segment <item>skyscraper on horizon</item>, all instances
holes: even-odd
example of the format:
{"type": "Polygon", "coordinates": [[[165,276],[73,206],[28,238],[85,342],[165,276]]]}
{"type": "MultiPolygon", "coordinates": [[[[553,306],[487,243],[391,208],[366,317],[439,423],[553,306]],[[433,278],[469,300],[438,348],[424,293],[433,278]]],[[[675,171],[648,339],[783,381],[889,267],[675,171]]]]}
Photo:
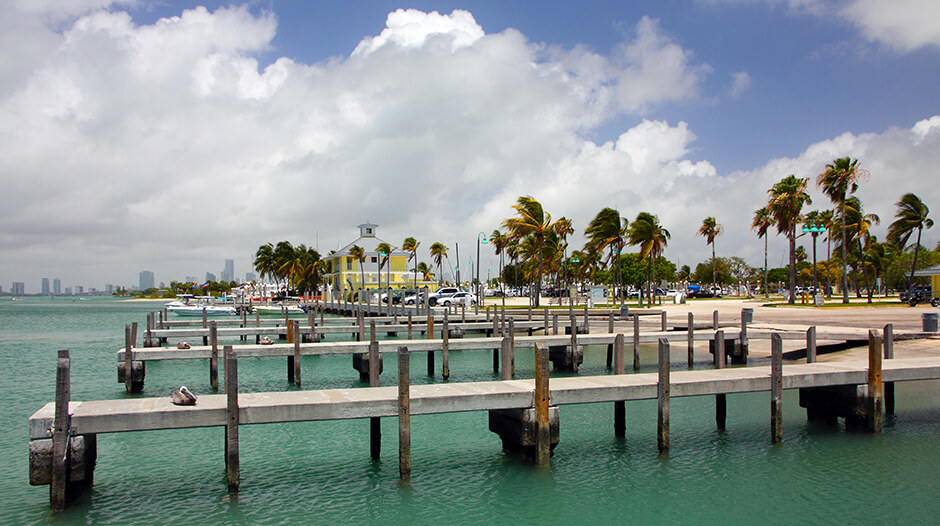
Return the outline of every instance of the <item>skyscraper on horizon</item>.
{"type": "Polygon", "coordinates": [[[154,274],[152,271],[144,270],[139,273],[139,290],[143,291],[154,287],[154,274]]]}
{"type": "Polygon", "coordinates": [[[21,296],[25,295],[25,284],[22,282],[12,282],[12,287],[11,292],[13,296],[21,296]]]}
{"type": "Polygon", "coordinates": [[[221,274],[221,280],[226,282],[235,281],[234,264],[234,259],[225,259],[224,269],[221,274]]]}
{"type": "Polygon", "coordinates": [[[43,277],[41,283],[41,294],[44,295],[49,295],[50,293],[50,281],[48,277],[43,277]]]}
{"type": "Polygon", "coordinates": [[[55,295],[60,295],[62,294],[62,290],[61,281],[59,278],[54,278],[53,281],[53,286],[52,293],[55,295]]]}

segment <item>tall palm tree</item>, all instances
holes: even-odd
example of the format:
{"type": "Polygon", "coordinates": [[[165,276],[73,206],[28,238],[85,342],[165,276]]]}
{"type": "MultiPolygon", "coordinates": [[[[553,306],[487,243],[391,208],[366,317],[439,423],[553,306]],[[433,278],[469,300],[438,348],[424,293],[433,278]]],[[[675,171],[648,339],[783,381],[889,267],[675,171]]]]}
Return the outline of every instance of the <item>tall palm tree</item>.
{"type": "MultiPolygon", "coordinates": [[[[610,249],[606,265],[610,267],[614,260],[616,254],[615,276],[616,292],[622,284],[620,268],[620,255],[623,251],[624,242],[628,234],[628,219],[621,217],[619,211],[606,206],[598,213],[585,230],[584,234],[587,241],[584,247],[584,251],[602,253],[606,249],[610,249]]],[[[617,293],[623,303],[623,295],[617,293]]]]}
{"type": "MultiPolygon", "coordinates": [[[[858,181],[868,174],[861,167],[858,160],[845,157],[836,159],[831,164],[827,164],[825,170],[817,176],[816,182],[826,196],[835,204],[839,206],[842,220],[841,231],[845,232],[845,202],[848,193],[854,193],[858,187],[858,181]]],[[[842,281],[843,303],[849,303],[846,270],[847,260],[847,250],[846,243],[842,243],[842,281]]]]}
{"type": "Polygon", "coordinates": [[[903,250],[914,230],[917,229],[917,239],[913,249],[914,257],[908,282],[908,289],[911,289],[914,272],[917,266],[917,259],[920,248],[922,230],[932,228],[934,221],[928,217],[929,209],[914,193],[907,193],[896,203],[897,209],[895,221],[889,226],[888,235],[888,241],[896,246],[899,251],[903,250]]]}
{"type": "Polygon", "coordinates": [[[703,220],[702,225],[696,234],[706,237],[706,243],[711,245],[712,249],[713,277],[713,285],[717,286],[717,275],[715,249],[715,240],[723,231],[722,225],[718,224],[714,217],[708,217],[703,220]]]}
{"type": "MultiPolygon", "coordinates": [[[[392,248],[389,243],[383,242],[378,244],[376,249],[378,264],[378,288],[380,297],[381,299],[381,271],[389,260],[391,256],[392,248]]],[[[390,273],[389,275],[389,287],[390,285],[390,273]]]]}
{"type": "Polygon", "coordinates": [[[500,264],[499,276],[501,296],[503,306],[505,306],[505,292],[503,276],[504,256],[509,240],[508,237],[497,229],[494,229],[490,235],[489,242],[493,245],[495,253],[499,256],[500,264]]]}
{"type": "Polygon", "coordinates": [[[414,270],[414,286],[417,295],[417,273],[418,275],[416,252],[420,243],[413,237],[407,237],[403,242],[402,249],[406,251],[411,252],[411,256],[409,256],[409,260],[413,260],[415,265],[414,270]]]}
{"type": "Polygon", "coordinates": [[[629,244],[639,246],[641,259],[647,259],[648,271],[648,297],[652,298],[652,283],[654,279],[655,261],[662,253],[667,245],[670,234],[658,221],[658,217],[648,212],[640,212],[630,226],[628,230],[629,244]]]}
{"type": "MultiPolygon", "coordinates": [[[[876,214],[866,214],[858,197],[853,196],[846,199],[844,204],[845,216],[841,219],[845,227],[841,237],[843,245],[848,245],[857,249],[858,268],[861,268],[867,291],[868,302],[871,303],[872,289],[865,263],[865,251],[864,247],[868,242],[870,235],[870,226],[880,224],[880,217],[876,214]]],[[[860,294],[856,285],[856,293],[859,298],[860,294]]]]}
{"type": "Polygon", "coordinates": [[[758,237],[764,239],[764,263],[763,268],[765,297],[769,297],[768,280],[768,244],[767,231],[773,224],[773,218],[769,208],[766,206],[755,211],[751,229],[757,231],[758,237]]]}
{"type": "Polygon", "coordinates": [[[274,260],[275,268],[274,273],[278,286],[283,279],[286,288],[289,275],[288,277],[290,267],[289,262],[294,258],[294,248],[289,241],[282,241],[275,244],[274,253],[274,260]]]}
{"type": "Polygon", "coordinates": [[[448,248],[440,242],[435,242],[430,247],[430,254],[434,262],[438,266],[439,272],[439,286],[443,286],[443,276],[442,265],[443,261],[447,256],[447,252],[448,248]]]}
{"type": "Polygon", "coordinates": [[[802,221],[801,212],[804,204],[811,204],[811,198],[805,191],[809,178],[797,178],[793,174],[782,179],[768,191],[769,197],[768,207],[776,224],[777,232],[787,236],[789,243],[789,304],[795,304],[796,260],[796,249],[795,245],[796,231],[796,225],[802,221]]]}
{"type": "Polygon", "coordinates": [[[349,250],[349,257],[350,257],[357,261],[360,270],[361,276],[360,286],[360,290],[365,290],[364,269],[365,253],[362,247],[360,247],[357,245],[353,245],[349,250]]]}
{"type": "Polygon", "coordinates": [[[254,268],[259,274],[262,281],[266,278],[272,276],[275,270],[274,247],[271,243],[268,243],[259,247],[256,253],[254,261],[254,268]]]}
{"type": "Polygon", "coordinates": [[[834,210],[829,209],[819,212],[818,218],[820,222],[820,225],[826,228],[827,255],[826,274],[826,292],[827,298],[831,298],[831,284],[830,280],[831,258],[831,244],[833,229],[834,210]]]}
{"type": "Polygon", "coordinates": [[[551,214],[545,212],[541,204],[530,196],[520,196],[513,208],[517,212],[517,217],[505,219],[502,226],[508,230],[510,237],[520,240],[524,238],[531,238],[532,253],[537,259],[537,272],[535,278],[535,294],[534,307],[539,307],[539,301],[541,290],[542,268],[543,258],[542,248],[547,232],[552,231],[557,234],[559,229],[565,227],[557,222],[551,222],[551,214]]]}

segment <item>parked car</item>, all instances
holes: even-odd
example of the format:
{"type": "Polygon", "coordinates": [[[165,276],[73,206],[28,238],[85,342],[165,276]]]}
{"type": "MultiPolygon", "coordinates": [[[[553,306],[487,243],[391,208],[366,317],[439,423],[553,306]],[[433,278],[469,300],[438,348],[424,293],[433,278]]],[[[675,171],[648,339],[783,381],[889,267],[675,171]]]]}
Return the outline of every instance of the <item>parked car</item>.
{"type": "Polygon", "coordinates": [[[899,297],[900,301],[907,304],[912,297],[919,297],[931,294],[931,286],[915,286],[908,290],[900,292],[899,297]]]}
{"type": "Polygon", "coordinates": [[[455,287],[443,287],[432,293],[429,295],[428,300],[429,305],[433,306],[438,304],[443,299],[451,297],[461,291],[455,287]]]}
{"type": "MultiPolygon", "coordinates": [[[[415,293],[406,294],[403,300],[405,305],[415,305],[417,297],[415,293]]],[[[425,294],[421,292],[420,297],[422,304],[425,298],[425,294]]]]}
{"type": "Polygon", "coordinates": [[[437,304],[445,306],[449,306],[453,304],[459,305],[462,304],[468,306],[472,306],[477,303],[477,299],[475,295],[469,292],[462,291],[450,296],[437,299],[437,304]]]}
{"type": "Polygon", "coordinates": [[[940,298],[934,297],[932,295],[932,290],[930,286],[915,286],[911,290],[902,292],[899,296],[902,302],[906,302],[911,306],[915,306],[919,303],[925,303],[930,302],[933,307],[940,306],[940,298]]]}

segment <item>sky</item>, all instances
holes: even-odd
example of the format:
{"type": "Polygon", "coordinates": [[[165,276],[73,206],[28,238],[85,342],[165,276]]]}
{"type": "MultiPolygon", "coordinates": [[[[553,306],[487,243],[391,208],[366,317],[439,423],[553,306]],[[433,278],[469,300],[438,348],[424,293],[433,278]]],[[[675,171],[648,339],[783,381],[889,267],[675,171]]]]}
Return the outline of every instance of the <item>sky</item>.
{"type": "MultiPolygon", "coordinates": [[[[39,292],[41,277],[60,278],[65,286],[135,285],[141,270],[153,270],[157,283],[220,272],[225,259],[234,259],[236,274],[244,276],[259,245],[286,240],[328,253],[354,240],[365,220],[378,224],[378,236],[397,246],[409,235],[420,240],[419,259],[429,262],[428,247],[439,240],[467,270],[479,235],[499,228],[520,195],[536,197],[553,217],[573,221],[572,249],[583,246],[583,230],[602,207],[614,207],[630,220],[643,211],[656,214],[671,234],[665,257],[692,268],[712,251],[696,232],[705,217],[714,216],[725,231],[715,242],[718,256],[740,256],[757,268],[763,266],[763,244],[749,227],[755,210],[766,203],[768,188],[785,176],[809,177],[813,210],[833,206],[813,183],[826,164],[848,155],[870,173],[857,192],[867,211],[881,216],[873,234],[883,240],[901,195],[911,191],[940,213],[940,25],[940,3],[933,0],[756,0],[431,2],[258,0],[243,3],[142,0],[2,0],[0,16],[0,287],[25,281],[27,293],[39,292]]],[[[786,238],[770,235],[770,267],[786,264],[786,238]]],[[[495,275],[498,261],[490,246],[483,246],[480,265],[495,275]]],[[[922,244],[933,248],[940,236],[929,229],[922,244]]]]}

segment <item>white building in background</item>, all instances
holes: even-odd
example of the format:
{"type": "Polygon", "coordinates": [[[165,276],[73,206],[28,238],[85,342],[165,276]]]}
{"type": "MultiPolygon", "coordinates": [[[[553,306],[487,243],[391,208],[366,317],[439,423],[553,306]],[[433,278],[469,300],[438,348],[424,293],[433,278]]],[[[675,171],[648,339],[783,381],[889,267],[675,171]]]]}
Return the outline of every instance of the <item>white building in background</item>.
{"type": "Polygon", "coordinates": [[[139,273],[139,290],[143,291],[154,287],[154,274],[152,271],[144,270],[139,273]]]}

